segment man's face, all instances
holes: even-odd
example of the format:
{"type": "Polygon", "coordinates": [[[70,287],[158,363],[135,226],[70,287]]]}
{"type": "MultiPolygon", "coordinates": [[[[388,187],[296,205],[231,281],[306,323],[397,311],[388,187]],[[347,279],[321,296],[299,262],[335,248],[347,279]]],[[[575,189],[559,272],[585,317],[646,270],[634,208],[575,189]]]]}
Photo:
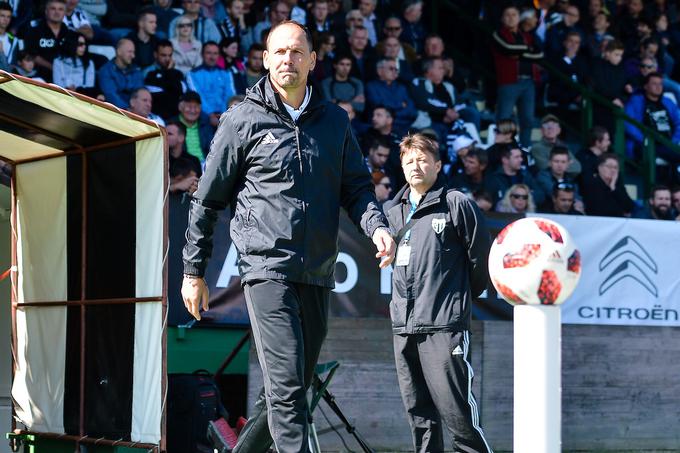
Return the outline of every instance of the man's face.
{"type": "Polygon", "coordinates": [[[402,31],[401,21],[397,18],[388,18],[385,22],[383,29],[384,33],[386,37],[393,37],[398,39],[402,31]]]}
{"type": "Polygon", "coordinates": [[[193,14],[198,14],[200,10],[200,0],[183,0],[182,3],[183,8],[186,13],[193,14]]]}
{"type": "Polygon", "coordinates": [[[315,3],[312,9],[312,14],[316,22],[321,23],[325,22],[328,16],[329,11],[328,10],[328,3],[324,2],[315,2],[315,3]]]}
{"type": "Polygon", "coordinates": [[[628,9],[629,13],[633,16],[637,16],[642,10],[643,9],[643,5],[642,0],[629,0],[628,5],[628,9]]]}
{"type": "Polygon", "coordinates": [[[569,6],[566,10],[563,17],[564,24],[568,27],[574,26],[580,19],[580,13],[577,7],[573,6],[569,6]]]}
{"type": "Polygon", "coordinates": [[[6,30],[9,25],[10,21],[11,21],[12,15],[10,11],[2,10],[0,10],[0,30],[6,30]]]}
{"type": "Polygon", "coordinates": [[[552,142],[556,141],[559,136],[561,132],[561,128],[559,123],[553,121],[549,121],[541,125],[542,136],[548,141],[552,142]]]}
{"type": "Polygon", "coordinates": [[[422,15],[422,11],[423,7],[422,2],[418,2],[408,7],[404,12],[404,18],[410,23],[416,23],[421,19],[422,15]]]}
{"type": "Polygon", "coordinates": [[[359,9],[362,15],[367,18],[371,16],[371,15],[374,11],[376,6],[374,0],[360,0],[359,5],[359,9]]]}
{"type": "Polygon", "coordinates": [[[428,70],[425,77],[436,85],[441,84],[444,78],[445,72],[443,61],[440,59],[436,59],[432,61],[431,67],[428,70]]]}
{"type": "Polygon", "coordinates": [[[166,127],[168,143],[169,148],[173,148],[177,146],[181,146],[184,143],[185,137],[177,126],[173,124],[169,125],[166,127]]]}
{"type": "Polygon", "coordinates": [[[152,108],[152,97],[150,93],[146,90],[142,90],[137,93],[135,98],[130,100],[130,105],[132,112],[137,114],[143,117],[148,117],[151,112],[152,108]]]}
{"type": "Polygon", "coordinates": [[[146,14],[140,18],[138,25],[141,30],[150,35],[155,35],[157,28],[157,19],[155,14],[146,14]]]}
{"type": "Polygon", "coordinates": [[[368,43],[368,31],[364,29],[354,29],[351,33],[348,40],[351,48],[354,51],[362,52],[366,47],[368,43]]]}
{"type": "Polygon", "coordinates": [[[520,171],[523,163],[522,152],[516,148],[511,150],[510,155],[501,159],[507,163],[508,169],[515,172],[520,171]]]}
{"type": "Polygon", "coordinates": [[[166,47],[159,47],[155,53],[156,61],[160,67],[165,69],[169,68],[169,67],[172,62],[173,49],[170,45],[166,47]]]}
{"type": "Polygon", "coordinates": [[[442,39],[439,37],[431,37],[426,40],[425,45],[425,55],[429,57],[442,57],[444,50],[444,45],[442,39]]]}
{"type": "Polygon", "coordinates": [[[259,50],[252,50],[248,55],[248,66],[251,71],[258,73],[262,71],[263,63],[263,52],[259,50]]]}
{"type": "Polygon", "coordinates": [[[479,160],[477,156],[468,156],[470,155],[464,157],[463,160],[464,170],[466,175],[471,176],[479,174],[484,171],[484,166],[481,165],[479,160]]]}
{"type": "Polygon", "coordinates": [[[659,77],[651,77],[648,81],[644,86],[645,92],[648,96],[655,97],[660,97],[663,93],[663,80],[659,77]]]}
{"type": "Polygon", "coordinates": [[[658,215],[663,216],[667,215],[671,208],[671,194],[670,190],[656,190],[654,195],[649,201],[651,207],[658,215]]]}
{"type": "Polygon", "coordinates": [[[411,188],[417,188],[420,190],[427,190],[433,185],[441,168],[441,161],[435,161],[434,157],[429,153],[417,150],[409,150],[402,155],[401,163],[404,175],[411,188]]]}
{"type": "Polygon", "coordinates": [[[619,169],[619,164],[617,160],[613,159],[607,159],[599,165],[598,168],[598,173],[602,180],[608,185],[618,173],[619,169]]]}
{"type": "Polygon", "coordinates": [[[615,49],[617,50],[608,51],[604,52],[605,59],[610,63],[615,66],[617,66],[621,62],[623,55],[624,51],[620,49],[615,49]]]}
{"type": "Polygon", "coordinates": [[[600,151],[605,152],[608,150],[611,145],[611,141],[609,133],[608,132],[603,135],[602,140],[600,140],[596,142],[596,146],[600,151]]]}
{"type": "Polygon", "coordinates": [[[401,47],[398,39],[391,37],[387,37],[384,42],[384,48],[385,56],[391,58],[397,58],[401,47]]]}
{"type": "Polygon", "coordinates": [[[568,155],[564,154],[556,154],[550,158],[549,166],[553,174],[562,177],[565,173],[569,165],[569,159],[568,155]]]}
{"type": "Polygon", "coordinates": [[[339,77],[344,78],[348,76],[351,70],[352,64],[350,59],[346,58],[343,58],[333,65],[336,73],[339,77]]]}
{"type": "Polygon", "coordinates": [[[120,43],[118,48],[116,52],[117,56],[122,63],[127,66],[131,65],[134,59],[135,55],[135,48],[133,43],[129,40],[125,40],[120,43]]]}
{"type": "Polygon", "coordinates": [[[61,23],[65,15],[66,7],[64,3],[54,1],[47,4],[45,12],[47,21],[53,23],[61,23]]]}
{"type": "Polygon", "coordinates": [[[641,48],[641,53],[643,57],[653,57],[655,58],[658,53],[658,45],[655,43],[646,43],[648,44],[641,48]]]}
{"type": "Polygon", "coordinates": [[[558,190],[556,195],[552,197],[553,199],[554,208],[557,213],[568,213],[572,209],[574,202],[574,192],[572,191],[558,190]]]}
{"type": "Polygon", "coordinates": [[[206,45],[203,50],[202,53],[203,62],[206,66],[211,67],[215,67],[217,63],[219,56],[219,49],[217,45],[211,45],[206,45]]]}
{"type": "Polygon", "coordinates": [[[397,79],[398,73],[397,66],[395,61],[388,60],[383,62],[379,67],[377,72],[379,76],[380,80],[390,83],[397,79]]]}
{"type": "Polygon", "coordinates": [[[676,191],[672,193],[671,201],[672,199],[672,204],[675,210],[680,213],[680,191],[676,191]]]}
{"type": "Polygon", "coordinates": [[[657,70],[657,66],[653,60],[649,58],[643,58],[640,63],[639,67],[640,73],[643,77],[652,72],[658,71],[657,70]]]}
{"type": "Polygon", "coordinates": [[[565,39],[564,44],[565,49],[566,53],[574,55],[577,54],[581,44],[581,38],[576,35],[570,35],[565,39]]]}
{"type": "Polygon", "coordinates": [[[604,32],[608,29],[609,25],[609,22],[606,14],[602,13],[598,13],[595,17],[593,24],[594,31],[595,30],[599,32],[604,32]]]}
{"type": "Polygon", "coordinates": [[[372,166],[379,169],[383,167],[387,161],[389,157],[390,149],[382,146],[376,146],[378,147],[371,148],[369,152],[369,160],[372,166]]]}
{"type": "Polygon", "coordinates": [[[513,29],[518,27],[519,21],[520,20],[519,16],[519,12],[516,8],[512,7],[510,8],[506,8],[503,13],[501,19],[502,23],[505,27],[513,29]]]}
{"type": "Polygon", "coordinates": [[[201,104],[194,101],[181,101],[179,104],[179,110],[181,114],[187,122],[192,123],[196,122],[199,118],[201,113],[201,104]]]}
{"type": "Polygon", "coordinates": [[[392,118],[390,114],[385,109],[381,108],[376,108],[373,113],[372,118],[372,124],[374,129],[379,130],[390,127],[392,123],[392,118]]]}
{"type": "Polygon", "coordinates": [[[274,5],[270,12],[270,19],[272,26],[276,25],[289,18],[290,11],[290,7],[283,2],[279,2],[274,5]]]}
{"type": "Polygon", "coordinates": [[[316,60],[316,53],[311,51],[304,32],[299,26],[286,24],[277,28],[269,37],[267,48],[263,53],[264,65],[269,71],[271,80],[281,89],[305,87],[309,73],[314,67],[316,60]]]}
{"type": "Polygon", "coordinates": [[[243,13],[243,10],[244,6],[242,1],[238,0],[235,0],[228,9],[229,16],[235,19],[240,17],[243,13]]]}

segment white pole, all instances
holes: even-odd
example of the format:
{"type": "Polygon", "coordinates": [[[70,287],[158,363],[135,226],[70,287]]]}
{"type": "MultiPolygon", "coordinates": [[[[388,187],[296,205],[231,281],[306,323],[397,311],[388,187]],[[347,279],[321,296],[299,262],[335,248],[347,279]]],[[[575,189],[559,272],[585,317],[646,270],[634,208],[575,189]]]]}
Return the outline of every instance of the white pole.
{"type": "Polygon", "coordinates": [[[559,453],[561,448],[561,329],[560,306],[518,305],[514,307],[514,418],[513,443],[515,453],[559,453]]]}

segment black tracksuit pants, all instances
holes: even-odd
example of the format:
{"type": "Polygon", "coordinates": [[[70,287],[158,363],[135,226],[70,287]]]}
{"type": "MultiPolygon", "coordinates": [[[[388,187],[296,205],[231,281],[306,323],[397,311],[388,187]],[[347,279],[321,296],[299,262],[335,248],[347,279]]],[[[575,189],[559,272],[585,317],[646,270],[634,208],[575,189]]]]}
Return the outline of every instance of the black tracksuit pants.
{"type": "Polygon", "coordinates": [[[303,453],[308,451],[308,420],[309,416],[306,392],[312,381],[315,366],[327,331],[330,288],[295,283],[282,280],[257,280],[248,282],[243,286],[255,344],[264,380],[264,386],[257,399],[251,416],[240,434],[237,444],[233,451],[237,453],[262,453],[269,449],[273,441],[278,453],[303,453]]]}
{"type": "Polygon", "coordinates": [[[453,447],[456,452],[493,453],[485,438],[480,425],[478,407],[472,391],[472,380],[474,375],[469,358],[469,332],[442,332],[426,334],[394,335],[393,342],[398,379],[402,397],[412,431],[415,452],[444,452],[443,424],[454,438],[453,447]]]}

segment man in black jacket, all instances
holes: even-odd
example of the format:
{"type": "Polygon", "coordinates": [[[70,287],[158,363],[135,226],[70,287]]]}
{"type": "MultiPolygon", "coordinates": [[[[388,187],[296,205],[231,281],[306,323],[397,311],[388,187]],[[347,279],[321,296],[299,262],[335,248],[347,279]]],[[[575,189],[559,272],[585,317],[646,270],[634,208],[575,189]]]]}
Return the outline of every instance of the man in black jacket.
{"type": "Polygon", "coordinates": [[[471,303],[487,286],[487,259],[490,239],[483,216],[474,202],[460,192],[448,189],[442,175],[437,143],[421,134],[408,136],[401,142],[401,162],[408,183],[385,208],[392,232],[399,243],[393,274],[391,313],[395,359],[400,390],[411,428],[415,452],[444,452],[443,424],[454,438],[453,450],[468,452],[492,452],[481,429],[477,407],[471,387],[473,374],[469,356],[471,303]]]}
{"type": "Polygon", "coordinates": [[[190,209],[184,260],[183,298],[189,311],[200,320],[199,305],[207,310],[208,292],[203,276],[212,245],[212,234],[218,210],[230,205],[232,214],[230,235],[239,253],[239,268],[259,361],[263,372],[264,387],[233,452],[266,452],[273,441],[278,452],[307,452],[308,412],[306,394],[326,332],[330,290],[335,285],[334,272],[337,253],[339,210],[343,206],[351,218],[377,246],[382,268],[392,263],[395,246],[375,197],[370,177],[344,111],[325,101],[307,85],[307,77],[316,60],[308,30],[296,22],[286,20],[271,30],[263,57],[269,75],[249,90],[245,100],[223,114],[190,209]]]}

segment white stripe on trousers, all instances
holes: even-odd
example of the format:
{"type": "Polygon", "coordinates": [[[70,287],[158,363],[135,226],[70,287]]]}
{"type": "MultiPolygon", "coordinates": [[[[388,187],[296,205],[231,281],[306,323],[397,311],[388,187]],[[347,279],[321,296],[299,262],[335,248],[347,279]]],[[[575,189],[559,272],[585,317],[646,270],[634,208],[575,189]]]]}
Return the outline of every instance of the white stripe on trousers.
{"type": "Polygon", "coordinates": [[[468,360],[469,346],[469,331],[465,330],[463,333],[463,359],[468,369],[467,397],[471,410],[473,427],[477,430],[489,453],[493,453],[493,451],[490,447],[484,436],[483,430],[479,424],[479,413],[476,401],[472,392],[472,381],[474,374],[471,364],[468,360]]]}

